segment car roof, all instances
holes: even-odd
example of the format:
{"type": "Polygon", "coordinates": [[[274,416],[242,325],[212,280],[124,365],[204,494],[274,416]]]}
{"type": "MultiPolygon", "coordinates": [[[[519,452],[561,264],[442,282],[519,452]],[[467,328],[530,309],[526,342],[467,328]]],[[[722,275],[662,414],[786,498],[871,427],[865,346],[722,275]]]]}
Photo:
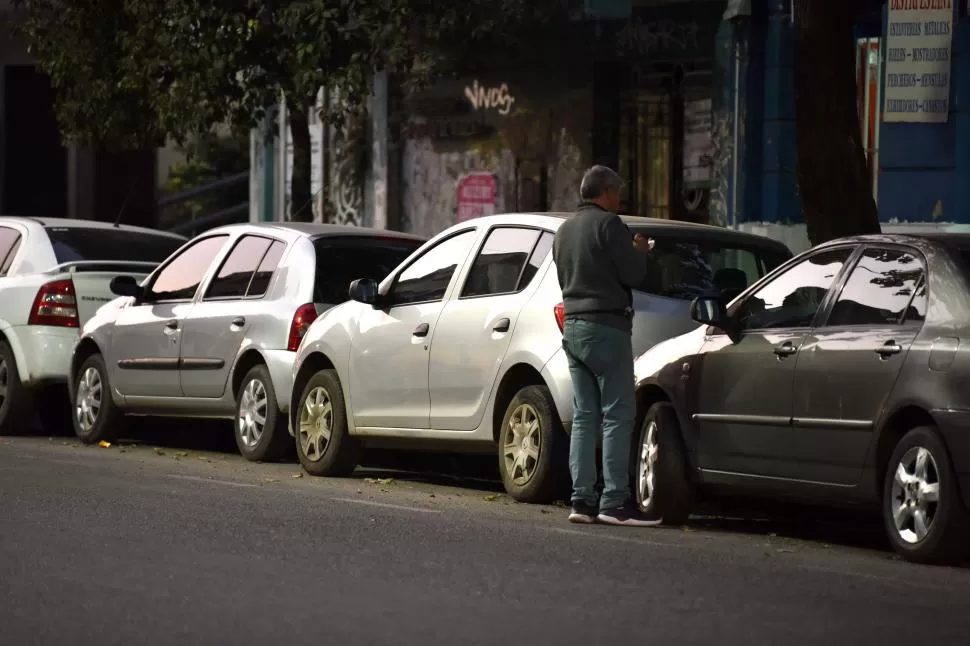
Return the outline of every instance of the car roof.
{"type": "Polygon", "coordinates": [[[185,236],[179,234],[148,228],[122,224],[115,225],[114,223],[101,221],[67,218],[55,218],[0,215],[0,222],[11,221],[25,225],[38,224],[45,227],[64,228],[76,228],[99,229],[105,230],[112,229],[159,235],[185,241],[185,236]]]}
{"type": "Polygon", "coordinates": [[[286,230],[310,237],[351,235],[366,237],[380,237],[423,242],[427,239],[416,235],[391,230],[325,223],[295,222],[258,222],[254,223],[240,223],[221,227],[206,232],[208,233],[220,230],[232,230],[240,228],[271,230],[286,230]]]}
{"type": "Polygon", "coordinates": [[[970,234],[964,233],[924,232],[914,232],[912,233],[888,233],[870,234],[842,237],[817,245],[815,249],[848,243],[891,244],[904,244],[917,247],[938,246],[942,245],[963,249],[970,248],[970,234]]]}
{"type": "MultiPolygon", "coordinates": [[[[647,232],[654,232],[659,235],[677,233],[748,246],[760,246],[791,255],[791,251],[781,242],[764,236],[742,232],[718,226],[675,220],[627,215],[620,215],[621,220],[629,227],[647,232]]],[[[521,224],[530,223],[556,229],[568,218],[574,215],[569,212],[527,212],[492,215],[475,219],[490,224],[521,224]]]]}

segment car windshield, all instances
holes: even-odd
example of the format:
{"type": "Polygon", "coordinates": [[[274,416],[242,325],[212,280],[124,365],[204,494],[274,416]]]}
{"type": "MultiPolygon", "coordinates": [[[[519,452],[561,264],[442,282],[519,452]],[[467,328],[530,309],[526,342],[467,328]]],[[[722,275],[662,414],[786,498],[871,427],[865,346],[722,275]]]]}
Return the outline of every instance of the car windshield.
{"type": "Polygon", "coordinates": [[[638,290],[655,295],[682,300],[690,300],[699,296],[720,296],[729,300],[740,294],[743,290],[791,257],[776,250],[753,245],[745,246],[713,240],[688,240],[681,237],[660,236],[643,230],[644,235],[654,238],[656,244],[649,257],[647,278],[638,290]]]}
{"type": "Polygon", "coordinates": [[[390,237],[364,236],[325,236],[314,239],[316,254],[316,274],[313,299],[316,303],[336,305],[349,300],[348,291],[350,283],[355,279],[368,278],[381,281],[423,243],[424,241],[390,237]]]}
{"type": "Polygon", "coordinates": [[[50,240],[58,263],[81,261],[142,261],[160,263],[185,243],[185,239],[156,233],[123,229],[82,227],[45,227],[50,240]]]}

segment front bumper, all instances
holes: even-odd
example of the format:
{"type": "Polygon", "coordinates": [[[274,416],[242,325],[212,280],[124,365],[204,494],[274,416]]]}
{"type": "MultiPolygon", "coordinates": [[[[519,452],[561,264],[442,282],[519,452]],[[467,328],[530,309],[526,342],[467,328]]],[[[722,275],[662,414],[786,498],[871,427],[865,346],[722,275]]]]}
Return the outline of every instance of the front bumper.
{"type": "Polygon", "coordinates": [[[33,387],[68,382],[73,351],[79,335],[79,329],[48,326],[18,326],[10,329],[7,333],[13,343],[19,376],[24,386],[33,387]]]}

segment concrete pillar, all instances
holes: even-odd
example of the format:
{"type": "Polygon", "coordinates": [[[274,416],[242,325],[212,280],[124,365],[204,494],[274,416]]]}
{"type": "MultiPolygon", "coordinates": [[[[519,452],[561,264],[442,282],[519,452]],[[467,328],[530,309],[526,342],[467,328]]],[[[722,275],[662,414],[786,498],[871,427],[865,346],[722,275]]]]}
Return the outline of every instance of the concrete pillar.
{"type": "Polygon", "coordinates": [[[80,146],[74,143],[69,143],[67,147],[67,217],[74,219],[80,219],[91,220],[95,219],[94,207],[95,203],[95,154],[91,149],[80,146]]]}
{"type": "Polygon", "coordinates": [[[365,213],[370,215],[368,225],[376,228],[389,229],[388,206],[388,172],[389,167],[388,150],[388,140],[389,136],[388,119],[389,98],[388,89],[388,75],[385,71],[375,75],[370,105],[371,131],[371,142],[372,150],[369,177],[365,187],[364,200],[365,213]]]}

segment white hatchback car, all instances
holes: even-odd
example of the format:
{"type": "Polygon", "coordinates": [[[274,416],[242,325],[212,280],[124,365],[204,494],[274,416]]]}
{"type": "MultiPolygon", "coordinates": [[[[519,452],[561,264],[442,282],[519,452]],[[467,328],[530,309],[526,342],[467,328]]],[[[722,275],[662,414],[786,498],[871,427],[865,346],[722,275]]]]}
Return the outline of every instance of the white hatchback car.
{"type": "MultiPolygon", "coordinates": [[[[567,481],[567,435],[572,415],[571,381],[562,347],[563,314],[559,284],[550,253],[554,235],[567,214],[505,214],[458,223],[429,241],[380,282],[364,279],[350,285],[352,300],[318,317],[304,337],[295,362],[290,424],[302,468],[312,475],[346,475],[355,469],[361,447],[441,449],[459,451],[498,451],[500,471],[508,494],[521,501],[549,501],[567,481]]],[[[778,242],[717,227],[625,216],[628,227],[656,240],[647,280],[634,294],[634,351],[639,354],[660,341],[691,329],[690,303],[695,295],[738,292],[790,257],[790,251],[778,242]]]]}
{"type": "Polygon", "coordinates": [[[28,430],[36,413],[46,431],[61,432],[69,425],[68,404],[65,394],[72,348],[78,338],[79,330],[100,307],[114,298],[109,289],[110,281],[122,273],[143,278],[186,240],[183,236],[147,229],[103,222],[67,219],[0,216],[0,435],[15,434],[28,430]]]}

